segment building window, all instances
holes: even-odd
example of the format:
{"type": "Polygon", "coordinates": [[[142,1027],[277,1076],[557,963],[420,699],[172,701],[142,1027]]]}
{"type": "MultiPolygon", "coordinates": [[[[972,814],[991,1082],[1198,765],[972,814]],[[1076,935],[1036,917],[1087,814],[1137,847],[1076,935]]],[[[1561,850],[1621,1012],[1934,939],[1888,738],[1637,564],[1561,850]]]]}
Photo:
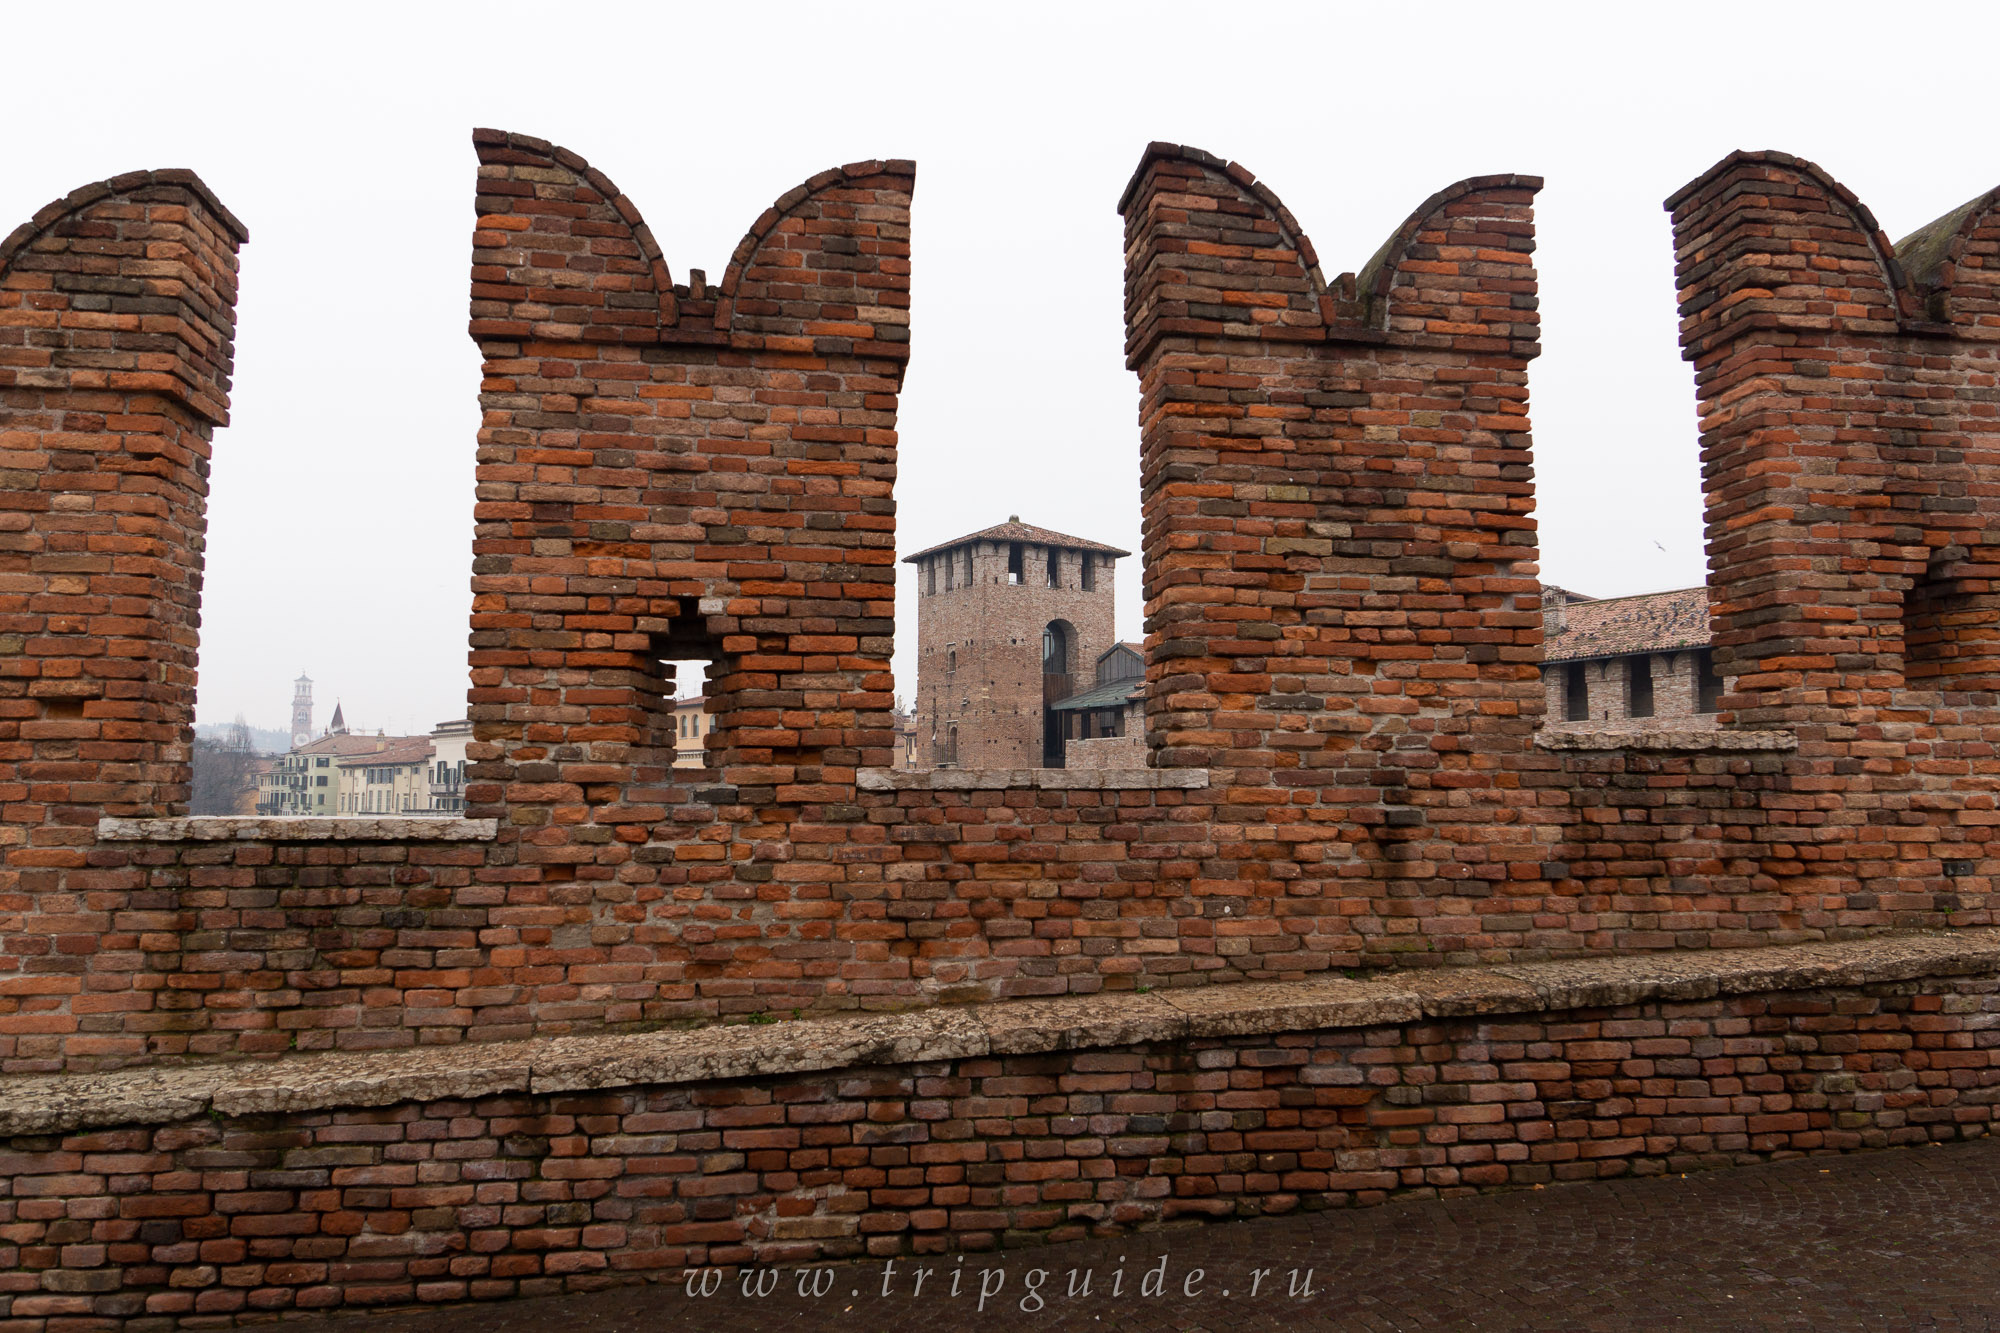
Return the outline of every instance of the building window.
{"type": "Polygon", "coordinates": [[[952,590],[955,586],[954,578],[955,568],[954,561],[953,563],[947,555],[946,560],[946,568],[945,587],[947,591],[952,590]]]}
{"type": "Polygon", "coordinates": [[[957,653],[955,645],[947,647],[947,666],[946,668],[948,673],[955,673],[957,666],[957,653]]]}
{"type": "Polygon", "coordinates": [[[1627,716],[1634,718],[1651,718],[1654,714],[1654,691],[1650,655],[1639,655],[1627,659],[1627,716]]]}
{"type": "Polygon", "coordinates": [[[1087,592],[1094,591],[1094,560],[1092,555],[1086,552],[1080,554],[1080,589],[1087,592]]]}
{"type": "Polygon", "coordinates": [[[969,545],[963,550],[964,562],[964,585],[969,588],[974,584],[974,548],[969,545]]]}
{"type": "Polygon", "coordinates": [[[1023,548],[1021,543],[1016,542],[1009,545],[1007,573],[1009,586],[1020,586],[1023,580],[1023,548]]]}
{"type": "Polygon", "coordinates": [[[1588,687],[1584,663],[1571,663],[1564,668],[1565,690],[1565,721],[1582,721],[1589,719],[1589,706],[1588,687]]]}
{"type": "Polygon", "coordinates": [[[1047,548],[1047,586],[1051,588],[1061,588],[1060,563],[1060,551],[1056,548],[1047,548]]]}
{"type": "Polygon", "coordinates": [[[1697,711],[1706,714],[1717,713],[1723,690],[1723,681],[1716,671],[1712,651],[1708,649],[1701,649],[1696,655],[1697,689],[1697,711]]]}
{"type": "Polygon", "coordinates": [[[925,562],[926,590],[926,595],[935,595],[937,591],[937,570],[938,560],[934,558],[925,562]]]}
{"type": "Polygon", "coordinates": [[[1061,674],[1067,672],[1068,647],[1066,630],[1062,622],[1052,622],[1044,629],[1043,642],[1043,675],[1061,674]]]}

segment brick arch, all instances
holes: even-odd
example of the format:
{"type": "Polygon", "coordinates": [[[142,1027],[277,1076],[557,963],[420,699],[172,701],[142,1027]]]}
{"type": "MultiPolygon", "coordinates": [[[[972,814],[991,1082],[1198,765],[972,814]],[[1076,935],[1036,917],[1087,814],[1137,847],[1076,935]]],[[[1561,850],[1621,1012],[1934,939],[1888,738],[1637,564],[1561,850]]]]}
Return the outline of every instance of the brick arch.
{"type": "Polygon", "coordinates": [[[1442,189],[1420,204],[1351,279],[1352,295],[1358,306],[1357,315],[1366,326],[1386,331],[1390,326],[1391,297],[1399,286],[1407,289],[1416,285],[1418,279],[1408,266],[1422,260],[1427,237],[1450,231],[1459,217],[1477,213],[1484,196],[1497,191],[1499,198],[1510,199],[1524,191],[1531,194],[1541,188],[1541,178],[1517,174],[1496,174],[1464,179],[1442,189]]]}
{"type": "Polygon", "coordinates": [[[2000,339],[2000,188],[1983,193],[1932,221],[1897,243],[1895,253],[1906,269],[1927,319],[1950,324],[1959,336],[1983,340],[2000,339]]]}
{"type": "Polygon", "coordinates": [[[1754,329],[1792,328],[1811,333],[1836,328],[1854,332],[1889,332],[1919,309],[1908,277],[1870,209],[1818,164],[1780,151],[1734,151],[1667,199],[1665,208],[1677,218],[1701,218],[1703,230],[1675,235],[1683,297],[1683,357],[1693,361],[1707,345],[1735,336],[1738,319],[1748,319],[1754,329]],[[1790,306],[1780,303],[1780,290],[1798,297],[1790,306]],[[1690,303],[1687,288],[1698,284],[1700,296],[1690,303]],[[1784,234],[1774,231],[1774,219],[1784,219],[1784,234]]]}
{"type": "Polygon", "coordinates": [[[909,196],[914,190],[914,166],[907,161],[869,160],[822,171],[778,198],[752,225],[733,252],[719,286],[712,327],[738,340],[765,339],[773,349],[805,350],[821,339],[880,343],[858,350],[867,355],[907,357],[907,220],[880,206],[876,195],[886,189],[909,196]],[[831,317],[813,321],[805,313],[831,317]],[[870,273],[869,257],[879,261],[870,273]]]}
{"type": "Polygon", "coordinates": [[[478,196],[490,204],[504,201],[512,205],[507,212],[482,212],[482,227],[475,232],[475,248],[486,262],[474,261],[472,337],[505,331],[481,323],[498,315],[491,303],[518,303],[524,285],[546,309],[508,311],[540,333],[557,334],[568,323],[587,341],[650,340],[679,321],[678,301],[665,259],[634,203],[605,175],[577,153],[532,136],[492,129],[477,129],[472,133],[482,178],[478,196]],[[519,253],[505,242],[514,236],[537,238],[546,247],[537,255],[519,253]],[[543,277],[538,287],[530,274],[543,277]]]}

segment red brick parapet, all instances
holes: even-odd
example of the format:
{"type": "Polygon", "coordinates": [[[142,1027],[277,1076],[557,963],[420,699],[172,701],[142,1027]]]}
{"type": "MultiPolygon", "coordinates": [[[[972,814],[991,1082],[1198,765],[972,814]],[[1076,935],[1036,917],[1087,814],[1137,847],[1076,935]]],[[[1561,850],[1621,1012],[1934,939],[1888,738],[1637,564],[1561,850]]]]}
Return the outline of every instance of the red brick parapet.
{"type": "Polygon", "coordinates": [[[1362,980],[1338,978],[940,1007],[913,1012],[616,1035],[597,1035],[370,1054],[309,1054],[272,1060],[12,1079],[0,1085],[0,1136],[42,1134],[112,1126],[170,1124],[212,1112],[225,1115],[294,1113],[521,1093],[538,1094],[764,1079],[813,1072],[1192,1041],[1391,1027],[1438,1019],[1534,1015],[1663,1001],[1673,1002],[2000,973],[2000,929],[1898,934],[1836,943],[1385,974],[1362,980]]]}
{"type": "Polygon", "coordinates": [[[64,872],[84,869],[99,815],[168,815],[183,810],[187,797],[210,442],[214,428],[227,423],[239,248],[248,233],[192,172],[136,171],[87,186],[44,208],[0,243],[0,812],[0,899],[52,891],[64,872]]]}
{"type": "MultiPolygon", "coordinates": [[[[1700,735],[1545,731],[1527,374],[1539,345],[1531,177],[1460,181],[1419,205],[1351,281],[1321,274],[1311,240],[1273,191],[1240,165],[1157,144],[1125,196],[1132,347],[1141,382],[1151,768],[897,775],[889,773],[897,406],[906,358],[913,167],[883,159],[822,173],[786,193],[749,230],[720,281],[673,276],[632,201],[579,156],[539,140],[482,130],[470,315],[484,367],[469,701],[474,721],[468,824],[173,822],[168,739],[192,709],[189,603],[198,493],[121,462],[125,436],[35,417],[63,338],[104,338],[36,284],[69,264],[90,301],[108,258],[103,208],[210,238],[157,273],[119,275],[178,366],[216,367],[235,231],[188,179],[150,176],[57,211],[12,253],[0,306],[8,458],[57,459],[1,470],[0,575],[52,580],[19,603],[0,585],[0,1070],[20,1074],[252,1055],[434,1048],[792,1015],[1282,981],[1367,969],[1468,967],[1991,924],[1996,711],[1981,678],[1990,423],[1980,412],[1991,201],[1973,203],[1892,248],[1823,175],[1775,155],[1733,158],[1676,202],[1691,346],[1706,414],[1712,528],[1723,612],[1742,665],[1724,724],[1700,735]],[[49,608],[94,595],[77,570],[29,566],[132,554],[102,549],[179,532],[187,545],[98,611],[45,633],[49,608]],[[697,659],[720,721],[706,768],[673,770],[667,662],[697,659]],[[67,694],[106,679],[157,715],[67,694]],[[84,493],[124,497],[78,531],[84,493]]],[[[159,383],[161,419],[207,420],[159,383]]]]}
{"type": "Polygon", "coordinates": [[[1038,1001],[771,1025],[492,1044],[435,1053],[313,1057],[10,1082],[0,1093],[9,1284],[0,1314],[15,1321],[86,1319],[108,1328],[251,1322],[277,1314],[551,1294],[707,1266],[933,1254],[1471,1189],[1539,1186],[1866,1147],[1937,1142],[1988,1133],[2000,1080],[2000,931],[1885,936],[1833,944],[1038,1001]]]}

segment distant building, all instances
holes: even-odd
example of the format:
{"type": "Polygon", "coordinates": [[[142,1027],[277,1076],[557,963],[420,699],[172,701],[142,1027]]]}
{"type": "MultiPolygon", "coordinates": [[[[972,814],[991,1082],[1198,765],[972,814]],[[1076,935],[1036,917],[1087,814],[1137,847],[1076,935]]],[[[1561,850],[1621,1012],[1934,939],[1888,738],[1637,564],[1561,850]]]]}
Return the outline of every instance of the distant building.
{"type": "Polygon", "coordinates": [[[407,738],[371,737],[329,733],[278,758],[270,771],[261,778],[256,812],[261,815],[302,816],[331,816],[342,813],[339,761],[357,755],[378,753],[407,738]]]}
{"type": "Polygon", "coordinates": [[[429,813],[429,763],[432,747],[426,737],[377,738],[391,742],[380,749],[345,755],[335,760],[338,815],[409,815],[429,813]]]}
{"type": "Polygon", "coordinates": [[[1144,657],[1141,645],[1121,642],[1102,653],[1096,661],[1092,686],[1051,706],[1061,722],[1065,738],[1065,767],[1098,769],[1145,767],[1144,716],[1144,657]]]}
{"type": "Polygon", "coordinates": [[[259,815],[316,816],[396,815],[451,818],[462,814],[466,746],[472,725],[464,718],[439,724],[429,736],[358,735],[347,732],[342,708],[337,705],[329,732],[279,757],[259,780],[255,811],[259,815]]]}
{"type": "Polygon", "coordinates": [[[415,813],[457,817],[463,815],[467,743],[471,740],[472,727],[469,720],[461,718],[439,723],[430,734],[432,751],[429,760],[429,807],[415,813]]]}
{"type": "Polygon", "coordinates": [[[905,560],[917,567],[919,664],[915,719],[920,767],[1001,768],[1063,767],[1067,743],[1086,721],[1084,714],[1058,705],[1097,684],[1095,664],[1114,644],[1114,565],[1129,553],[1109,545],[1023,524],[1017,515],[1000,524],[918,552],[905,560]]]}
{"type": "Polygon", "coordinates": [[[1709,605],[1705,587],[1598,600],[1548,584],[1543,591],[1545,716],[1548,724],[1627,727],[1665,721],[1683,725],[1713,725],[1722,689],[1710,652],[1709,605]]]}
{"type": "Polygon", "coordinates": [[[676,700],[674,707],[676,733],[674,767],[679,768],[703,767],[706,763],[705,738],[714,730],[715,716],[706,710],[706,701],[701,695],[676,700]]]}

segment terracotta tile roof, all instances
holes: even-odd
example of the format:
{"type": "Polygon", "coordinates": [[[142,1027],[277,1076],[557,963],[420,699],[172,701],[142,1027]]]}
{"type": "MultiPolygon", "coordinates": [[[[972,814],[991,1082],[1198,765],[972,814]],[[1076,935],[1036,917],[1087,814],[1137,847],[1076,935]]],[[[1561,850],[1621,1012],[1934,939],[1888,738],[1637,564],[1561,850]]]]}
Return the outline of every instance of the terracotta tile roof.
{"type": "Polygon", "coordinates": [[[1607,657],[1643,652],[1665,652],[1706,646],[1710,640],[1709,607],[1705,586],[1615,598],[1591,599],[1551,587],[1550,592],[1562,592],[1567,599],[1562,609],[1564,628],[1545,639],[1545,660],[1549,662],[1607,657]]]}
{"type": "Polygon", "coordinates": [[[352,754],[339,760],[337,767],[354,767],[376,765],[389,766],[422,762],[434,752],[429,741],[421,738],[378,738],[360,738],[360,739],[391,740],[389,749],[352,754]]]}
{"type": "Polygon", "coordinates": [[[396,745],[417,741],[428,743],[425,737],[392,737],[346,734],[330,734],[316,739],[297,749],[296,753],[316,755],[351,755],[377,752],[396,745]]]}
{"type": "Polygon", "coordinates": [[[929,547],[904,558],[904,563],[913,563],[933,554],[977,541],[1018,542],[1108,554],[1117,557],[1129,556],[1129,552],[1109,545],[1068,535],[1022,523],[1015,517],[1007,522],[929,547]]]}

